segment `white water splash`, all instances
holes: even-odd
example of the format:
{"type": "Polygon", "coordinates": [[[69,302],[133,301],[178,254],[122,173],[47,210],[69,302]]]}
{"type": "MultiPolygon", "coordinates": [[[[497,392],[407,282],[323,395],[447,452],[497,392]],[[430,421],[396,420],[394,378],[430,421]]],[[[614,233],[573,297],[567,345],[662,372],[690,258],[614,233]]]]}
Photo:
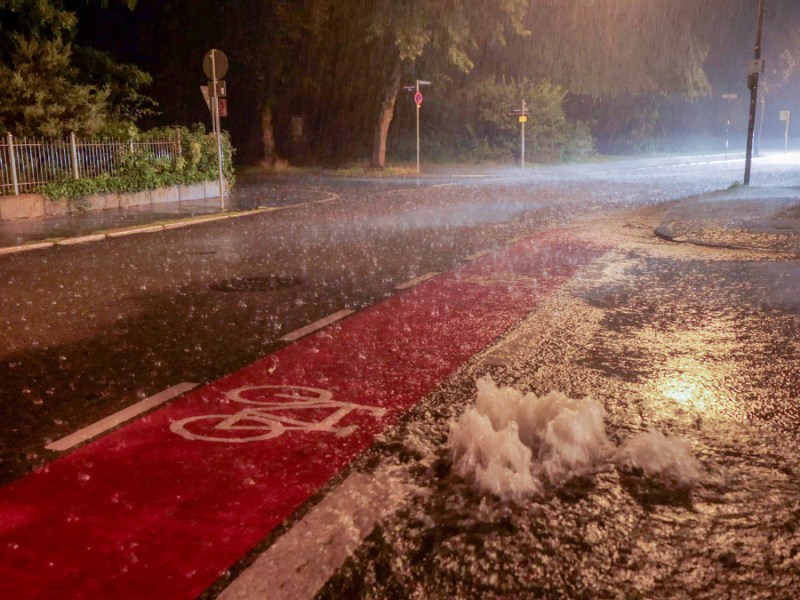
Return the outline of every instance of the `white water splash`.
{"type": "Polygon", "coordinates": [[[572,399],[559,392],[552,392],[540,397],[532,393],[524,394],[512,387],[498,387],[489,376],[477,381],[478,392],[475,406],[467,409],[458,420],[451,422],[448,445],[452,453],[454,473],[473,481],[481,491],[494,494],[505,500],[517,500],[542,493],[547,483],[557,486],[576,476],[584,475],[613,461],[621,466],[641,469],[646,476],[660,479],[670,484],[691,485],[700,480],[702,468],[692,455],[688,442],[653,431],[635,436],[615,451],[606,434],[604,421],[605,411],[600,404],[590,398],[572,399]]]}
{"type": "Polygon", "coordinates": [[[534,393],[523,394],[514,388],[497,386],[490,377],[479,379],[476,406],[470,408],[456,421],[452,422],[448,443],[452,451],[455,472],[463,477],[473,479],[481,490],[493,493],[505,499],[517,499],[542,492],[546,481],[557,485],[573,477],[590,471],[609,456],[611,447],[605,433],[603,407],[591,399],[572,399],[557,391],[538,398],[534,393]]]}
{"type": "Polygon", "coordinates": [[[641,469],[647,477],[660,480],[664,483],[683,486],[691,486],[698,482],[702,475],[702,466],[692,454],[690,445],[687,441],[679,438],[668,437],[657,431],[651,430],[645,433],[638,434],[625,442],[618,450],[615,458],[618,465],[625,467],[641,469]]]}

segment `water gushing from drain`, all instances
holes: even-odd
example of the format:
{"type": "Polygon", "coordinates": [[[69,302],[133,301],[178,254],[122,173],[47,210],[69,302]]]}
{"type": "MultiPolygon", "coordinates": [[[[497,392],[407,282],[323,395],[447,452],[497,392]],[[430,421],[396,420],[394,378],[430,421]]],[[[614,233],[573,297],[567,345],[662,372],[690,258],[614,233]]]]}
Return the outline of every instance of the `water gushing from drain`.
{"type": "Polygon", "coordinates": [[[573,399],[559,392],[552,392],[540,397],[533,393],[525,394],[511,387],[498,387],[489,376],[477,381],[478,392],[475,406],[467,409],[458,420],[451,422],[448,443],[452,453],[454,473],[474,482],[478,489],[508,500],[516,500],[543,493],[546,485],[558,486],[575,477],[584,475],[615,462],[622,467],[642,470],[647,477],[657,478],[683,486],[689,486],[700,480],[701,466],[692,455],[688,442],[653,431],[635,436],[616,450],[607,437],[604,420],[605,411],[599,403],[589,398],[573,399]]]}

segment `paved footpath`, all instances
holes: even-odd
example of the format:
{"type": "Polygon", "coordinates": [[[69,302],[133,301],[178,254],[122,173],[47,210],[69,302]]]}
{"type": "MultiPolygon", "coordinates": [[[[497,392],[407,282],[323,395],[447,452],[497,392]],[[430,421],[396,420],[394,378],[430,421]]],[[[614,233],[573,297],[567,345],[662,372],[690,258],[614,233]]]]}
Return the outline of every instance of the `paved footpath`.
{"type": "Polygon", "coordinates": [[[602,245],[573,239],[567,231],[531,237],[434,278],[300,340],[235,373],[182,396],[163,407],[80,448],[0,490],[0,598],[193,598],[202,593],[363,451],[386,429],[470,358],[510,330],[581,267],[607,251],[602,245]]]}

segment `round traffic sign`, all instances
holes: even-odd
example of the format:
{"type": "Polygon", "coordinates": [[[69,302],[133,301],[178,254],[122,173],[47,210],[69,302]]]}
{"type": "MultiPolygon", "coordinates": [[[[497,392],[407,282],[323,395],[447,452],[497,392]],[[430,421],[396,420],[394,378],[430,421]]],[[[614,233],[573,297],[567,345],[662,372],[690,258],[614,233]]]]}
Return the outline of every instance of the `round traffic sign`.
{"type": "Polygon", "coordinates": [[[421,92],[417,91],[414,96],[414,100],[417,106],[421,106],[423,102],[423,96],[421,92]]]}
{"type": "Polygon", "coordinates": [[[212,49],[204,55],[203,64],[203,70],[208,79],[217,80],[224,78],[228,70],[228,60],[225,54],[220,50],[212,49]]]}

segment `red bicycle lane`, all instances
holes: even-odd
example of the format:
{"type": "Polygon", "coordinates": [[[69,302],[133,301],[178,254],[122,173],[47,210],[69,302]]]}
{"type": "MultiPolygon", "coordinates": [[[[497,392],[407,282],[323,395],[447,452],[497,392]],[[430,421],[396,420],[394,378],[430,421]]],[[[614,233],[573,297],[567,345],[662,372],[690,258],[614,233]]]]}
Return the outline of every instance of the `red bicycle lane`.
{"type": "Polygon", "coordinates": [[[583,266],[607,251],[602,245],[572,240],[564,233],[531,237],[373,306],[204,387],[188,393],[168,405],[77,450],[0,490],[0,598],[82,597],[87,598],[194,598],[206,589],[371,444],[375,438],[465,362],[510,329],[583,266]],[[328,426],[306,427],[301,423],[333,417],[328,426]]]}

